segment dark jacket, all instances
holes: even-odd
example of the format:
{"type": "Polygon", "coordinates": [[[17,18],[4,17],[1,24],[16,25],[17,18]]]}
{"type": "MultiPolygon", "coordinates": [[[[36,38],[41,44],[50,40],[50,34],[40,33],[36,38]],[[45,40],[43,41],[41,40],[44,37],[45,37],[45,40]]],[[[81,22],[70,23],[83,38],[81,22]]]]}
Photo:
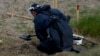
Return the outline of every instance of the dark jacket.
{"type": "MultiPolygon", "coordinates": [[[[66,17],[58,10],[56,9],[52,9],[48,6],[45,6],[41,8],[41,9],[35,17],[34,19],[35,27],[36,34],[38,38],[39,38],[42,43],[42,44],[46,42],[47,42],[47,41],[50,37],[50,40],[52,38],[56,44],[52,43],[56,46],[57,46],[63,50],[71,50],[73,43],[73,35],[71,27],[68,25],[68,21],[66,17]],[[44,13],[48,13],[47,10],[51,11],[53,14],[59,16],[59,21],[58,19],[57,24],[61,32],[62,37],[61,35],[60,37],[60,35],[56,29],[52,26],[50,26],[50,24],[52,20],[50,17],[51,16],[49,16],[44,13]],[[60,41],[62,41],[62,45],[64,46],[61,46],[60,41]],[[49,34],[49,38],[48,37],[49,34]]],[[[48,47],[50,46],[45,46],[48,47]]]]}

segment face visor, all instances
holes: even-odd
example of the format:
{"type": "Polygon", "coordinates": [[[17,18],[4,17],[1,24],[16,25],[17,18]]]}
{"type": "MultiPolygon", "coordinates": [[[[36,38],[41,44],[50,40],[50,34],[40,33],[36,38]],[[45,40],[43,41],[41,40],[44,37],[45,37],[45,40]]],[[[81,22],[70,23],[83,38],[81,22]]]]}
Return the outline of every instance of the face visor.
{"type": "Polygon", "coordinates": [[[34,11],[38,12],[41,6],[37,4],[37,5],[32,6],[29,8],[28,9],[28,13],[33,17],[32,13],[30,12],[34,11]]]}

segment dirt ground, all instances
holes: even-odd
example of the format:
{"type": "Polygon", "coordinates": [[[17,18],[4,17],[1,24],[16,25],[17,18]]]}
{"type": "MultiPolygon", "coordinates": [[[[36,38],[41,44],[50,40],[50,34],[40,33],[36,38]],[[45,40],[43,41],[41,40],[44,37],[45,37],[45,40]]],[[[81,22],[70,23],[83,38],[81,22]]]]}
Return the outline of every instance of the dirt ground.
{"type": "MultiPolygon", "coordinates": [[[[66,52],[59,53],[52,55],[48,55],[44,53],[38,51],[35,46],[34,43],[34,42],[37,43],[40,41],[35,37],[35,39],[34,37],[32,41],[28,41],[28,42],[21,39],[18,37],[22,34],[35,34],[34,28],[34,24],[33,24],[32,20],[28,20],[23,18],[17,17],[12,17],[7,15],[6,13],[8,12],[12,12],[19,15],[25,15],[30,17],[32,17],[28,14],[27,9],[32,3],[37,2],[41,3],[42,4],[51,4],[52,6],[52,0],[47,0],[49,1],[45,0],[41,1],[42,0],[12,0],[14,1],[10,0],[0,0],[0,40],[4,41],[1,43],[0,44],[0,56],[72,56],[76,55],[76,53],[66,52]]],[[[68,12],[72,9],[76,9],[76,0],[58,0],[58,5],[59,11],[60,9],[63,13],[73,15],[75,16],[75,14],[68,12]]],[[[100,1],[98,0],[91,0],[85,1],[87,0],[82,0],[81,2],[80,0],[80,5],[82,6],[81,8],[83,11],[84,7],[88,7],[92,9],[92,8],[99,7],[100,1]]]]}

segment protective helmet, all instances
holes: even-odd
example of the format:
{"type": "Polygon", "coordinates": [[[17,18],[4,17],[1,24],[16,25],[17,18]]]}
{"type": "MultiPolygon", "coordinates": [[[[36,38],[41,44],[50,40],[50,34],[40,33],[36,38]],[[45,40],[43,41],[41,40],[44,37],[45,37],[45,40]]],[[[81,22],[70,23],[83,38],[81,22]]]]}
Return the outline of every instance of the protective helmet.
{"type": "Polygon", "coordinates": [[[41,6],[39,4],[35,3],[33,4],[32,4],[30,8],[27,10],[31,11],[35,11],[38,12],[40,10],[41,6]]]}

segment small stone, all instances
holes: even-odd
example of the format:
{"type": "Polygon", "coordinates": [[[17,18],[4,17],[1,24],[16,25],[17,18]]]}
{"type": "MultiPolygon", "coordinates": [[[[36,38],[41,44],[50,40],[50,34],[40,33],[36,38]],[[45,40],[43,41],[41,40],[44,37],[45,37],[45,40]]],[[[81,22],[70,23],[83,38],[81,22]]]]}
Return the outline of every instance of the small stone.
{"type": "Polygon", "coordinates": [[[0,40],[0,44],[1,43],[4,41],[0,40]]]}

